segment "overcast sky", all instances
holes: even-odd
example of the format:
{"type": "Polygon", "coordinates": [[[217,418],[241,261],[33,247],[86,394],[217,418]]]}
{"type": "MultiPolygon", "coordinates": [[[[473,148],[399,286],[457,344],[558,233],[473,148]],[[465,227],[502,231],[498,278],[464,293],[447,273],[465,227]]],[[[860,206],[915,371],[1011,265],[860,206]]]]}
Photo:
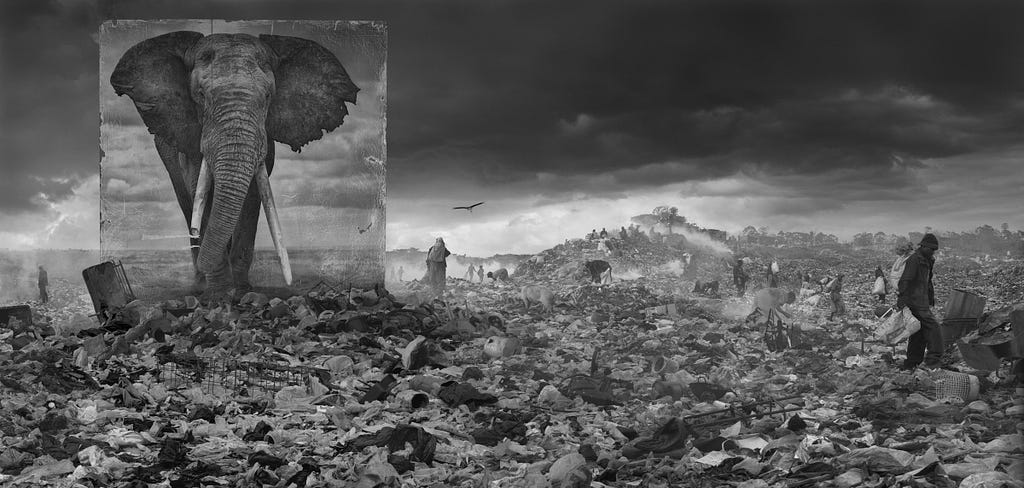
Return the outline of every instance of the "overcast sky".
{"type": "Polygon", "coordinates": [[[1020,194],[1024,187],[1024,28],[1024,3],[1015,1],[636,1],[479,1],[427,0],[400,2],[176,0],[96,3],[74,0],[3,2],[0,95],[3,176],[0,180],[0,247],[90,247],[98,245],[98,25],[107,18],[326,19],[384,20],[388,26],[387,81],[387,247],[428,247],[441,234],[454,252],[481,255],[503,252],[533,253],[595,228],[628,225],[628,217],[668,204],[702,226],[736,231],[749,224],[777,230],[820,230],[847,237],[864,230],[906,233],[925,227],[960,230],[984,224],[1024,227],[1020,194]],[[450,207],[487,201],[471,213],[450,207]]]}

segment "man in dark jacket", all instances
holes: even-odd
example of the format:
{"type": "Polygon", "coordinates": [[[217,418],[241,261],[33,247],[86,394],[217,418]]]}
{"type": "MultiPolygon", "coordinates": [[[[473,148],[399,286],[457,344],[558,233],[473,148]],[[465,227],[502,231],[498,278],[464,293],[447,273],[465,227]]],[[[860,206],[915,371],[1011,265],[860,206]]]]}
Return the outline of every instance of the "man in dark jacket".
{"type": "Polygon", "coordinates": [[[935,260],[934,253],[938,248],[938,242],[935,235],[929,233],[924,235],[916,251],[907,259],[905,268],[898,283],[897,310],[908,307],[915,318],[920,321],[920,330],[909,337],[907,349],[907,357],[900,369],[913,369],[923,362],[925,367],[936,368],[941,366],[941,357],[944,351],[944,344],[940,326],[930,309],[935,303],[932,273],[935,260]]]}

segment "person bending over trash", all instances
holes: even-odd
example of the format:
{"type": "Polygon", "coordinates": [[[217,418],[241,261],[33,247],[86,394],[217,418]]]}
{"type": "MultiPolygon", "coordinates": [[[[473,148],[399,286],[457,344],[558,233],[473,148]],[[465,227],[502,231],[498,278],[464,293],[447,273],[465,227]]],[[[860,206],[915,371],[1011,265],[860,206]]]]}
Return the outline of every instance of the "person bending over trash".
{"type": "Polygon", "coordinates": [[[907,357],[899,369],[906,370],[914,369],[923,362],[926,368],[937,368],[941,366],[941,357],[944,351],[944,344],[941,329],[930,308],[935,305],[935,298],[933,282],[934,254],[938,247],[938,241],[934,234],[929,233],[924,235],[916,250],[906,261],[903,272],[898,283],[896,309],[901,310],[906,306],[920,323],[920,330],[909,337],[907,348],[907,357]]]}
{"type": "Polygon", "coordinates": [[[510,281],[508,270],[505,268],[500,268],[493,272],[488,272],[487,277],[492,279],[492,282],[501,281],[506,282],[510,281]]]}
{"type": "Polygon", "coordinates": [[[606,282],[611,283],[611,266],[607,261],[601,260],[591,260],[581,264],[576,274],[576,279],[583,279],[589,274],[592,283],[598,284],[602,284],[606,282]]]}
{"type": "Polygon", "coordinates": [[[719,281],[716,280],[708,282],[704,282],[698,279],[695,283],[694,287],[691,293],[699,294],[704,296],[713,297],[719,297],[719,281]]]}

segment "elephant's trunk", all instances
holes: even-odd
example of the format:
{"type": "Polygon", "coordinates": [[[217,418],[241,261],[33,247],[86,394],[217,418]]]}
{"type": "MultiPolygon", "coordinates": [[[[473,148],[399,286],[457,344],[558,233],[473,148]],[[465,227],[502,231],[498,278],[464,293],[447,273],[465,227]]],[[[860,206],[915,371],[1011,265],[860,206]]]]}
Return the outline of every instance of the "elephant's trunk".
{"type": "Polygon", "coordinates": [[[226,251],[228,244],[240,221],[242,208],[258,167],[266,156],[266,140],[265,129],[254,121],[252,115],[235,113],[221,118],[212,130],[204,135],[204,157],[208,159],[212,170],[213,192],[211,213],[203,237],[198,259],[199,269],[205,273],[221,274],[226,271],[227,261],[226,251]]]}

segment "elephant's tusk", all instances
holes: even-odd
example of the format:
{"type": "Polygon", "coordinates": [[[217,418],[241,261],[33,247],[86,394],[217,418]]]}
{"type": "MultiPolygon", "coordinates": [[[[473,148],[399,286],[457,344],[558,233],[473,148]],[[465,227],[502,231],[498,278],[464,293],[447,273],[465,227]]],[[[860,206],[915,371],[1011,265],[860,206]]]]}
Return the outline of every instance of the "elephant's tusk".
{"type": "Polygon", "coordinates": [[[190,237],[195,239],[200,237],[200,229],[202,225],[203,214],[205,210],[207,198],[211,184],[210,172],[206,158],[204,157],[201,163],[195,195],[193,201],[192,216],[190,222],[190,237]]]}
{"type": "Polygon", "coordinates": [[[257,185],[265,212],[272,238],[280,260],[285,281],[287,285],[291,285],[292,281],[292,275],[288,253],[283,241],[283,234],[271,188],[268,174],[265,165],[259,165],[256,172],[257,185]]]}

